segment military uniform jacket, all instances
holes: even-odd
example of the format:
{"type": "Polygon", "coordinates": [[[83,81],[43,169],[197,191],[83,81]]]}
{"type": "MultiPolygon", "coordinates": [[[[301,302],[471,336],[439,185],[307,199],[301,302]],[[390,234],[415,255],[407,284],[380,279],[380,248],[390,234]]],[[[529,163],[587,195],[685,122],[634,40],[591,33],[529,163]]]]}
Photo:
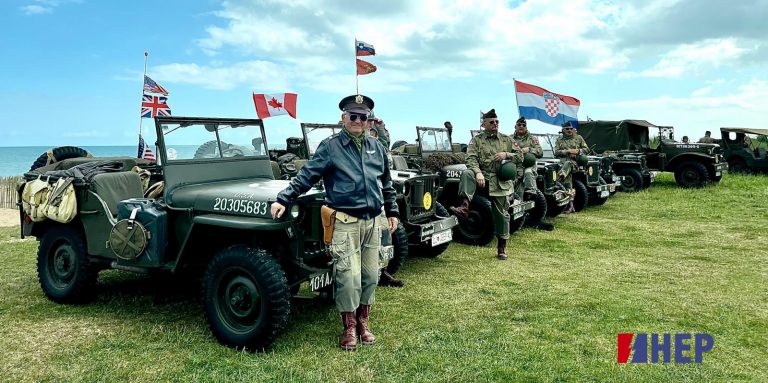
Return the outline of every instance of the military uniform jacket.
{"type": "Polygon", "coordinates": [[[499,181],[496,175],[497,168],[501,164],[493,159],[496,154],[502,152],[507,153],[507,160],[510,160],[517,164],[521,164],[523,159],[523,155],[518,146],[511,137],[501,133],[493,133],[483,132],[472,138],[468,146],[466,163],[468,168],[476,174],[481,171],[488,184],[490,196],[501,196],[513,194],[514,188],[514,183],[512,180],[506,181],[499,181]]]}
{"type": "Polygon", "coordinates": [[[579,154],[588,154],[589,148],[583,137],[577,134],[575,134],[571,137],[560,136],[557,140],[555,146],[555,156],[559,158],[563,158],[570,159],[566,151],[570,149],[579,149],[579,154]]]}
{"type": "Polygon", "coordinates": [[[278,194],[277,201],[284,206],[289,206],[293,200],[307,191],[322,178],[326,193],[325,202],[332,208],[362,219],[372,219],[380,214],[383,207],[387,217],[395,217],[399,216],[396,200],[396,192],[393,186],[389,170],[389,162],[384,148],[376,139],[366,134],[362,141],[362,151],[358,149],[350,136],[345,131],[331,136],[322,141],[313,157],[301,169],[286,189],[278,194]]]}
{"type": "Polygon", "coordinates": [[[541,146],[537,137],[533,136],[529,133],[527,133],[524,135],[519,137],[516,135],[512,136],[513,140],[517,143],[521,150],[522,149],[527,147],[530,148],[530,153],[534,155],[537,158],[541,158],[543,155],[543,150],[541,146]]]}

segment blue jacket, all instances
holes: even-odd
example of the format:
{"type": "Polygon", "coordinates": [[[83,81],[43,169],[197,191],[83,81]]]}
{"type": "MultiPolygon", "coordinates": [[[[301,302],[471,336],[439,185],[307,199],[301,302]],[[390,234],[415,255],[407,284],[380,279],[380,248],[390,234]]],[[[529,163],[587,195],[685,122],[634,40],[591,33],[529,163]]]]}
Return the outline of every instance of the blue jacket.
{"type": "Polygon", "coordinates": [[[380,214],[383,205],[387,217],[395,217],[399,215],[396,200],[396,192],[392,185],[388,161],[384,147],[374,138],[364,134],[362,153],[347,133],[343,132],[331,136],[321,142],[312,158],[304,165],[287,188],[278,194],[277,201],[287,207],[299,196],[307,191],[322,178],[326,193],[325,201],[330,207],[359,218],[370,219],[380,214]]]}

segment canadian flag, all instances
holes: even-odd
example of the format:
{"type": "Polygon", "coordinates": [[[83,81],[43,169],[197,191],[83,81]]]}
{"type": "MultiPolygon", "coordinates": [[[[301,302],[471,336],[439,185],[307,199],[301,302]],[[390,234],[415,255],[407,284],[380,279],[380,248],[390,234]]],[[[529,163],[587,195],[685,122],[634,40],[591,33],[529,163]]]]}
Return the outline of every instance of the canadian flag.
{"type": "Polygon", "coordinates": [[[296,119],[296,114],[297,94],[293,93],[269,94],[259,94],[253,93],[253,98],[257,114],[260,119],[263,119],[274,116],[287,114],[296,119]]]}

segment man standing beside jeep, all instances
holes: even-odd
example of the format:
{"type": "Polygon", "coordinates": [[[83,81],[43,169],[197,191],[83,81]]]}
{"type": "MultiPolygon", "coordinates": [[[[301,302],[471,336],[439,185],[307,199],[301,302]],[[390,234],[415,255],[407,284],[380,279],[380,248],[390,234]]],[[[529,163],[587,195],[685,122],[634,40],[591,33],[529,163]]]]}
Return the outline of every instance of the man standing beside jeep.
{"type": "Polygon", "coordinates": [[[497,238],[497,258],[501,260],[507,260],[506,246],[509,235],[510,215],[508,211],[510,206],[509,198],[514,192],[513,176],[508,180],[501,180],[498,173],[501,169],[502,162],[522,163],[523,155],[518,146],[511,137],[499,132],[499,122],[494,108],[488,112],[482,115],[482,127],[485,131],[472,138],[468,146],[466,163],[469,170],[474,172],[477,186],[482,189],[488,185],[488,192],[492,205],[492,211],[495,230],[497,238]]]}
{"type": "Polygon", "coordinates": [[[280,218],[290,204],[300,195],[306,192],[321,178],[324,182],[327,206],[334,210],[335,220],[330,248],[334,260],[336,291],[336,305],[341,313],[344,329],[339,344],[342,350],[355,351],[358,336],[362,344],[374,344],[375,337],[368,327],[369,315],[379,274],[379,252],[382,222],[382,208],[386,215],[390,232],[394,231],[398,224],[398,209],[385,149],[378,140],[366,134],[370,127],[369,115],[374,105],[373,99],[362,95],[352,95],[341,100],[339,107],[342,111],[343,132],[334,135],[321,142],[312,158],[302,168],[286,189],[279,193],[271,208],[272,218],[280,218]]]}

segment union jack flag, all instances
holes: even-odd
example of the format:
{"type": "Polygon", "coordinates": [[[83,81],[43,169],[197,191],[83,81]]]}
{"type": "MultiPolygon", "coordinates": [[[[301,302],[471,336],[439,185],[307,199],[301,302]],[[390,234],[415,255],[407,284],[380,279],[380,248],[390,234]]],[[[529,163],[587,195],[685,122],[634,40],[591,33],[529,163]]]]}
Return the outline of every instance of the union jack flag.
{"type": "Polygon", "coordinates": [[[150,78],[148,76],[144,75],[144,85],[143,89],[145,92],[154,93],[159,93],[165,96],[168,96],[168,93],[166,89],[165,89],[150,78]]]}
{"type": "Polygon", "coordinates": [[[151,149],[149,147],[144,141],[142,136],[140,134],[139,138],[138,151],[137,158],[147,159],[148,160],[155,161],[155,156],[151,149]]]}
{"type": "Polygon", "coordinates": [[[148,95],[144,94],[141,105],[141,117],[146,118],[153,118],[159,115],[162,116],[171,116],[171,110],[167,103],[167,97],[160,96],[148,95]]]}

